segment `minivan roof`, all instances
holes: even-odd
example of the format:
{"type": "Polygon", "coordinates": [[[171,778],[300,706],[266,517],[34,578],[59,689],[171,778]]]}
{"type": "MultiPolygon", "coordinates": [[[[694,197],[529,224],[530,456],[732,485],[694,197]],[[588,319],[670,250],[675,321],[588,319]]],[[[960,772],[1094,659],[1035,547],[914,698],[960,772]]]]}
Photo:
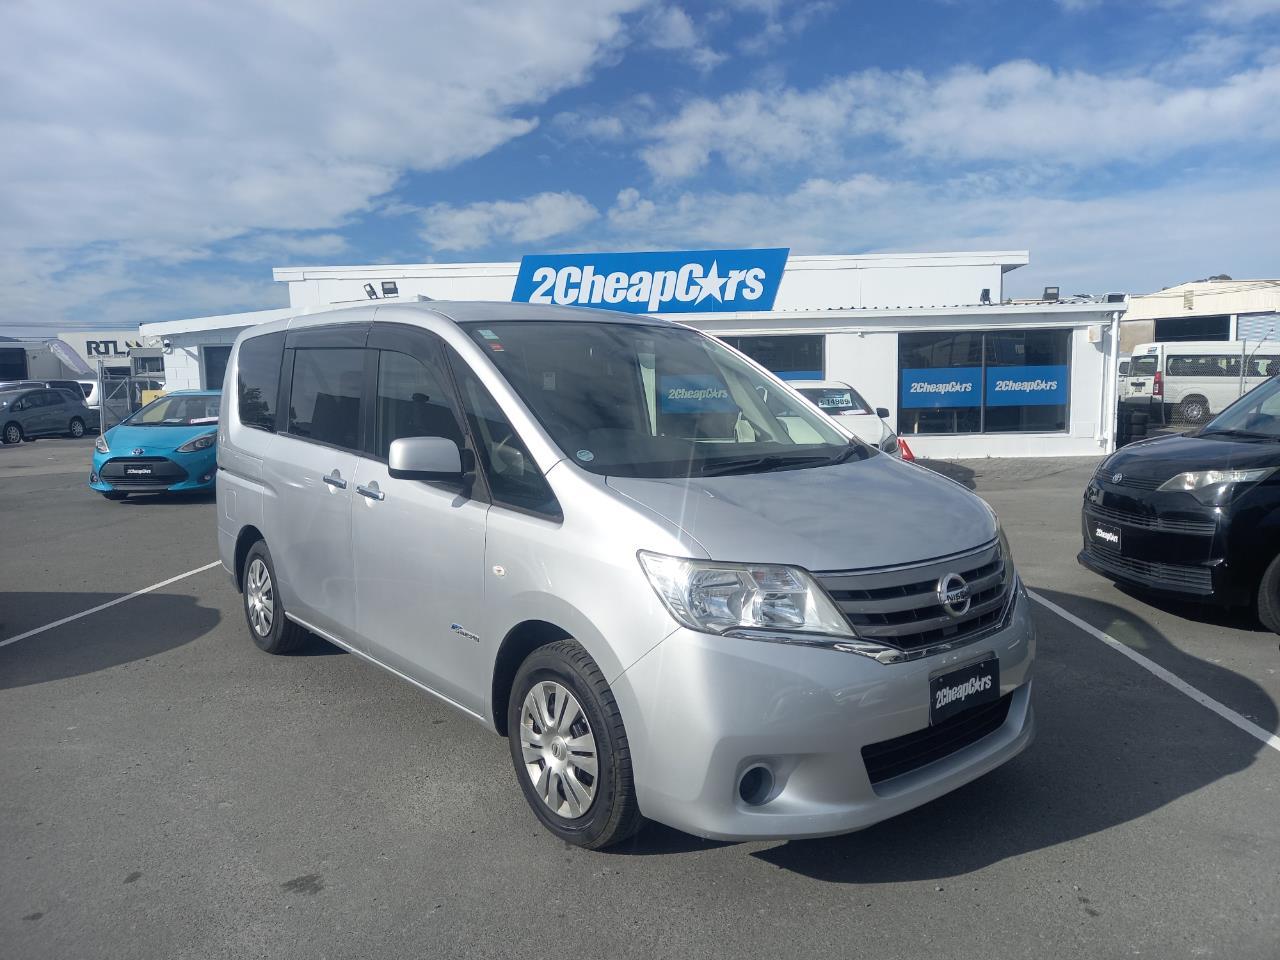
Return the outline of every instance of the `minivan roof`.
{"type": "Polygon", "coordinates": [[[1280,353],[1280,341],[1242,340],[1219,340],[1217,341],[1172,341],[1139,344],[1133,348],[1132,358],[1155,354],[1162,350],[1166,353],[1230,353],[1239,354],[1244,348],[1250,353],[1280,353]]]}
{"type": "Polygon", "coordinates": [[[459,324],[473,322],[550,321],[597,322],[662,326],[680,326],[670,321],[645,315],[582,307],[491,301],[432,301],[398,302],[375,301],[331,310],[300,310],[296,316],[283,318],[253,327],[248,335],[336,323],[367,323],[376,316],[381,319],[409,314],[432,316],[459,324]]]}

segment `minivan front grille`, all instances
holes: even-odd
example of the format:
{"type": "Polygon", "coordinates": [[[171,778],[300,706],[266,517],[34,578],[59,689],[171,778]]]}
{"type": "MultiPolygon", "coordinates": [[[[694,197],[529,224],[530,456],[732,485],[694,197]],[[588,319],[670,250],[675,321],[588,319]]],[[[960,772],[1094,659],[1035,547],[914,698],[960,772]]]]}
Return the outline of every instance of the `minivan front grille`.
{"type": "Polygon", "coordinates": [[[952,754],[983,739],[1003,726],[1007,718],[1013,694],[1010,693],[989,704],[968,709],[938,724],[889,740],[864,746],[861,751],[870,782],[874,785],[915,770],[952,754]]]}
{"type": "Polygon", "coordinates": [[[859,638],[910,651],[938,645],[973,642],[1000,626],[1007,613],[1012,576],[1006,578],[1005,561],[998,541],[962,556],[905,567],[880,570],[815,573],[816,578],[840,608],[859,638]],[[949,574],[959,574],[970,588],[970,608],[956,616],[946,610],[938,598],[939,583],[949,574]]]}

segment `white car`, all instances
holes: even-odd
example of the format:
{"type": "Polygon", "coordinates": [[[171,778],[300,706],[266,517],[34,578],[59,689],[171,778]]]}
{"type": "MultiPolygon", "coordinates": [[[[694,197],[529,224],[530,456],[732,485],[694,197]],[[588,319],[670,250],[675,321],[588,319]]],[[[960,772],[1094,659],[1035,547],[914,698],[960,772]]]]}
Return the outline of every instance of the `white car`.
{"type": "Polygon", "coordinates": [[[792,381],[791,385],[821,410],[830,416],[839,418],[839,423],[863,441],[893,456],[909,461],[914,461],[914,455],[905,441],[901,440],[885,421],[890,412],[885,408],[872,408],[851,385],[838,381],[812,381],[792,381]]]}

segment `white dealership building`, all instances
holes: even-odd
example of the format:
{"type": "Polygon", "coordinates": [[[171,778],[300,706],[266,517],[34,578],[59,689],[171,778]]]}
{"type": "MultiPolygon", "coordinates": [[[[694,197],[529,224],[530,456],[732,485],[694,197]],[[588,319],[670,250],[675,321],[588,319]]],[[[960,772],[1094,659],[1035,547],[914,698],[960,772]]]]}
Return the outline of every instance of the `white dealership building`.
{"type": "Polygon", "coordinates": [[[419,299],[563,302],[655,313],[719,336],[785,378],[838,380],[852,384],[873,407],[887,407],[891,426],[907,439],[917,456],[941,458],[1098,455],[1113,449],[1118,330],[1127,303],[1086,300],[1011,302],[1004,297],[1004,275],[1029,262],[1026,251],[810,256],[788,256],[785,250],[721,250],[528,256],[521,262],[343,266],[275,268],[274,279],[288,285],[289,308],[143,324],[141,333],[162,339],[167,389],[220,387],[231,343],[243,328],[274,319],[361,304],[419,299]]]}

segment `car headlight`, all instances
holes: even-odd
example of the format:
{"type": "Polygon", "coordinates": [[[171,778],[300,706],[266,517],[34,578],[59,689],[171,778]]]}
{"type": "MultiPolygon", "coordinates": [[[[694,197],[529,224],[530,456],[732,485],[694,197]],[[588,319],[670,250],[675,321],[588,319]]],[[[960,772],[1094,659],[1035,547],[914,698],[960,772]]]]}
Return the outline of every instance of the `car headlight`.
{"type": "Polygon", "coordinates": [[[1189,493],[1202,503],[1210,503],[1218,499],[1237,485],[1256,483],[1268,478],[1276,471],[1276,467],[1247,469],[1191,471],[1178,474],[1161,485],[1157,490],[1163,492],[1184,492],[1189,493]]]}
{"type": "Polygon", "coordinates": [[[641,550],[637,556],[649,581],[673,617],[683,626],[700,632],[767,640],[770,635],[806,634],[848,639],[856,636],[837,607],[806,571],[791,566],[724,563],[672,557],[641,550]]]}
{"type": "Polygon", "coordinates": [[[177,447],[177,452],[186,453],[196,452],[202,450],[207,449],[215,444],[217,436],[216,431],[201,435],[190,440],[177,447]]]}
{"type": "Polygon", "coordinates": [[[94,447],[97,451],[105,454],[111,452],[105,435],[101,435],[95,439],[94,447]]]}

